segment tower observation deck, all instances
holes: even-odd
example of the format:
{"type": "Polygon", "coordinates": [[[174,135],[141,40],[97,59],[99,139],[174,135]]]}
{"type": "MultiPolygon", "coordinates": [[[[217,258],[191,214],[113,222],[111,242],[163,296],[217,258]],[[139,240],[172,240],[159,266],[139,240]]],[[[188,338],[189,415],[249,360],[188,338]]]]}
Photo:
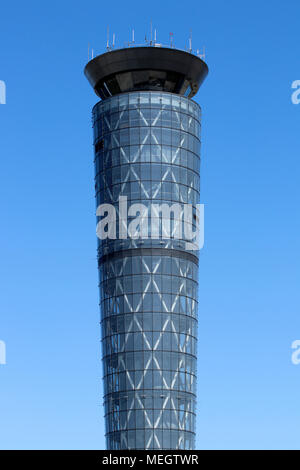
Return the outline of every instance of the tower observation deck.
{"type": "MultiPolygon", "coordinates": [[[[115,237],[98,238],[98,264],[99,270],[106,437],[107,449],[193,449],[195,445],[196,370],[197,350],[198,262],[198,251],[189,249],[184,232],[180,238],[170,236],[152,237],[148,226],[146,237],[125,237],[121,226],[117,225],[115,237]]],[[[84,72],[95,93],[101,100],[93,108],[96,208],[104,204],[113,206],[117,215],[120,215],[120,197],[126,197],[126,207],[141,203],[148,208],[152,205],[190,204],[195,210],[200,198],[200,132],[201,110],[199,105],[191,99],[197,92],[208,72],[206,62],[192,54],[175,48],[151,47],[133,47],[111,51],[98,56],[87,63],[84,72]]],[[[128,211],[128,223],[133,218],[128,211]]],[[[102,218],[97,210],[98,223],[102,218]]],[[[174,213],[171,217],[173,221],[178,217],[174,213]]]]}

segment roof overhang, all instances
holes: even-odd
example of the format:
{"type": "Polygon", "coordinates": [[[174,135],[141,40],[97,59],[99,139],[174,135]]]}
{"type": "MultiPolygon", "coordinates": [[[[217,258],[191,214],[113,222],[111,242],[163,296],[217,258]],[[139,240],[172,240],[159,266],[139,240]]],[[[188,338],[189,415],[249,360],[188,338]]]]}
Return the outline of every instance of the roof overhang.
{"type": "Polygon", "coordinates": [[[97,95],[103,98],[120,93],[141,90],[148,90],[167,91],[190,97],[195,95],[208,73],[208,68],[205,62],[198,57],[190,53],[176,49],[153,46],[146,47],[134,47],[110,51],[96,57],[87,63],[84,72],[87,78],[97,95]]]}

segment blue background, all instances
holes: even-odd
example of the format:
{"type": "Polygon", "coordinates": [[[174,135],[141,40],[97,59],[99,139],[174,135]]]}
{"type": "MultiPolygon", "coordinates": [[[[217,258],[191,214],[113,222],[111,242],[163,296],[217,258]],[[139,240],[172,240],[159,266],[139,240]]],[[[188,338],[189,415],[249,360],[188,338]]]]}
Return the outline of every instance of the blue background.
{"type": "Polygon", "coordinates": [[[107,24],[116,35],[117,47],[130,40],[130,29],[135,28],[135,42],[143,42],[152,20],[160,42],[168,44],[170,31],[174,33],[174,45],[184,49],[192,28],[194,50],[205,45],[210,73],[196,98],[203,108],[201,202],[205,204],[205,246],[201,253],[200,280],[197,449],[300,448],[299,431],[300,410],[299,403],[300,368],[291,363],[291,343],[300,337],[299,299],[299,178],[300,174],[299,147],[300,106],[291,103],[291,83],[299,78],[299,23],[300,5],[298,1],[214,1],[182,3],[178,1],[126,2],[118,0],[112,3],[58,1],[2,2],[0,37],[0,77],[7,85],[7,105],[0,105],[1,196],[0,337],[7,346],[7,364],[0,366],[0,448],[5,449],[102,449],[104,445],[96,250],[91,109],[97,100],[83,74],[89,43],[96,54],[105,52],[107,24]]]}

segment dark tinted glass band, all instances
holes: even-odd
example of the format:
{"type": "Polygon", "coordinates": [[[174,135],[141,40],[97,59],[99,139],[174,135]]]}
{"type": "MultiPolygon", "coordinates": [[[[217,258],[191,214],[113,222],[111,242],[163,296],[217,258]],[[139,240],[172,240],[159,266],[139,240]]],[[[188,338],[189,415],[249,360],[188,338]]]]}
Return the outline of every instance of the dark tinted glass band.
{"type": "Polygon", "coordinates": [[[173,249],[161,248],[136,248],[134,249],[123,250],[116,252],[110,253],[99,258],[98,259],[98,265],[100,266],[101,264],[111,260],[127,257],[140,256],[159,256],[174,257],[184,259],[190,261],[194,263],[198,266],[199,262],[198,257],[188,252],[173,249]]]}

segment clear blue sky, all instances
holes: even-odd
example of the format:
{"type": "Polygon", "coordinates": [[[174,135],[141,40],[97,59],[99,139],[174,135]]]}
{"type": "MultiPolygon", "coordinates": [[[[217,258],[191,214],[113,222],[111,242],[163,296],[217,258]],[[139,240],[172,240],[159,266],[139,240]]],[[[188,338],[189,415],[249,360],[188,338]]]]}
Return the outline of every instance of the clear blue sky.
{"type": "Polygon", "coordinates": [[[192,1],[112,2],[22,1],[1,4],[0,50],[0,77],[7,85],[7,105],[0,105],[1,196],[0,337],[7,345],[7,364],[0,366],[0,447],[6,449],[102,449],[104,445],[97,276],[91,108],[97,100],[83,74],[89,41],[97,54],[105,51],[107,23],[116,34],[117,46],[129,40],[131,27],[135,28],[136,40],[143,41],[152,19],[159,41],[168,42],[169,32],[173,32],[176,47],[185,47],[191,28],[195,49],[205,44],[210,74],[196,98],[203,110],[201,197],[205,207],[205,246],[201,253],[200,280],[197,447],[201,449],[266,448],[300,448],[299,428],[300,416],[299,397],[300,367],[291,363],[291,342],[300,338],[299,251],[300,107],[291,103],[291,83],[300,78],[299,43],[299,1],[192,1]]]}

